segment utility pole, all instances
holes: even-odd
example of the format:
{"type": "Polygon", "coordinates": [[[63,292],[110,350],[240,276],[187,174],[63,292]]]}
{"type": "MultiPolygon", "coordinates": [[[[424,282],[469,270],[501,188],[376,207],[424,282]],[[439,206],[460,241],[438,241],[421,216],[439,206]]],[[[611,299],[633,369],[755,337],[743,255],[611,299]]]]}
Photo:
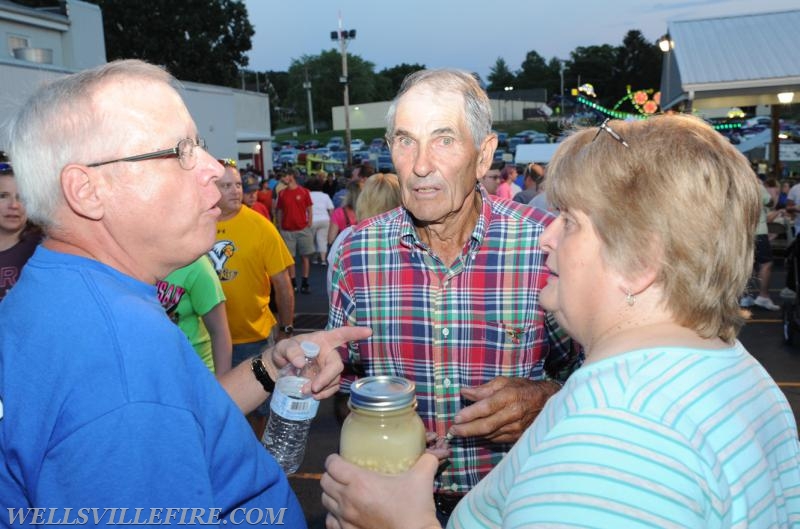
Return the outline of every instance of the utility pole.
{"type": "Polygon", "coordinates": [[[315,134],[316,132],[314,126],[313,111],[311,89],[311,83],[308,78],[308,70],[306,66],[305,71],[305,81],[302,86],[307,92],[308,115],[309,123],[308,127],[309,131],[309,134],[315,134]]]}
{"type": "Polygon", "coordinates": [[[564,119],[564,70],[565,72],[564,65],[564,61],[559,59],[560,69],[560,109],[561,119],[564,119]]]}
{"type": "Polygon", "coordinates": [[[347,66],[347,41],[356,38],[356,30],[353,29],[347,30],[342,29],[342,19],[340,14],[339,17],[338,31],[331,32],[331,39],[339,41],[342,60],[342,75],[339,80],[343,85],[344,111],[345,117],[345,148],[347,155],[347,166],[352,167],[351,137],[349,109],[349,82],[347,66]]]}

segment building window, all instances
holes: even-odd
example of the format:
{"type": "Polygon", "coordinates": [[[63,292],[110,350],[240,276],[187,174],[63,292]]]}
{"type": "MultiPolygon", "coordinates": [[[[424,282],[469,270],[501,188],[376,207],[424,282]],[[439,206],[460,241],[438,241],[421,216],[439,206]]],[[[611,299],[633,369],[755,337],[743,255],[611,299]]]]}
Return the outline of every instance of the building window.
{"type": "Polygon", "coordinates": [[[13,58],[14,54],[14,50],[18,48],[25,48],[30,47],[30,38],[17,35],[8,35],[8,49],[9,53],[13,58]]]}

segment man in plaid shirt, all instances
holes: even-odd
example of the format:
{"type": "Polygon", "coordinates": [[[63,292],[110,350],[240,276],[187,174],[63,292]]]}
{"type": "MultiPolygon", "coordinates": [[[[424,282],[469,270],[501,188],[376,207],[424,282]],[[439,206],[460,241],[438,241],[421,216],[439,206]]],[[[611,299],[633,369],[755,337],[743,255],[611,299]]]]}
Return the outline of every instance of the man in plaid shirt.
{"type": "Polygon", "coordinates": [[[372,337],[343,350],[344,361],[364,375],[397,375],[415,381],[419,414],[432,438],[451,437],[448,463],[437,477],[435,499],[440,516],[446,519],[458,500],[486,475],[532,422],[546,401],[580,362],[581,356],[573,352],[568,338],[539,306],[538,296],[548,277],[538,237],[552,218],[548,213],[489,195],[476,182],[491,166],[498,138],[491,130],[491,108],[486,94],[469,73],[453,70],[424,70],[408,76],[389,110],[387,137],[401,186],[403,206],[362,222],[342,245],[334,260],[328,328],[358,325],[372,328],[372,337]]]}

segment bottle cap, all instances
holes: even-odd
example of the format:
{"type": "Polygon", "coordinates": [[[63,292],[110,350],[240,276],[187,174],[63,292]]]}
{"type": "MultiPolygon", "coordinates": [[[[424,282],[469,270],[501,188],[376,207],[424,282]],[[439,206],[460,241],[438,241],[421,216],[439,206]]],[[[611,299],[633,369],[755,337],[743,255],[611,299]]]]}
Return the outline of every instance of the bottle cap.
{"type": "Polygon", "coordinates": [[[306,341],[301,342],[301,347],[303,350],[305,357],[310,359],[318,356],[320,352],[320,348],[317,344],[306,341]]]}
{"type": "Polygon", "coordinates": [[[401,377],[384,375],[359,378],[351,386],[350,404],[361,409],[376,411],[394,411],[416,404],[415,385],[412,381],[401,377]]]}

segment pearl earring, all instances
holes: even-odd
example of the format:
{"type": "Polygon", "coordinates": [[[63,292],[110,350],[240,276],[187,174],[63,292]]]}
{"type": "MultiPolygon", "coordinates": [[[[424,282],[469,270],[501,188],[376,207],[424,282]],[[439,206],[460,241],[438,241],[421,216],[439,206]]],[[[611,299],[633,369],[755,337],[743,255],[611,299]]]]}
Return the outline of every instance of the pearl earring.
{"type": "Polygon", "coordinates": [[[633,306],[635,303],[635,297],[628,289],[625,300],[628,305],[629,306],[633,306]]]}

